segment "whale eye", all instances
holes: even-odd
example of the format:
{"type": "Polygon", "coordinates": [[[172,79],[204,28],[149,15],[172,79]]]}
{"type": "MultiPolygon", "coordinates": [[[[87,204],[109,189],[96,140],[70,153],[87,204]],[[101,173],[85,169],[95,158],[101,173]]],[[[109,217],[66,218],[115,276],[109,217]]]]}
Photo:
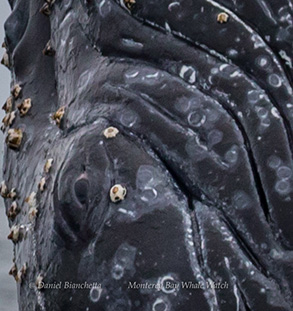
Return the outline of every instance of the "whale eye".
{"type": "Polygon", "coordinates": [[[88,201],[88,192],[89,184],[87,180],[85,179],[81,179],[77,181],[74,186],[75,194],[78,200],[81,204],[86,204],[88,201]]]}

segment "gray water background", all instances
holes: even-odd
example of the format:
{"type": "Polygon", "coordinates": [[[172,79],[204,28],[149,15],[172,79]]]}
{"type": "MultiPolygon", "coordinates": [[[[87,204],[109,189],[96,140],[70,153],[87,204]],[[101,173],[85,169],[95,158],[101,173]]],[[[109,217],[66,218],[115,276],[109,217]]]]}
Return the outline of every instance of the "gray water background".
{"type": "MultiPolygon", "coordinates": [[[[0,196],[0,311],[18,311],[16,295],[16,284],[13,278],[7,274],[12,265],[12,252],[13,250],[11,242],[7,240],[7,235],[9,234],[9,230],[7,218],[5,214],[4,203],[2,198],[0,196]]],[[[1,65],[0,68],[0,109],[9,95],[10,87],[10,73],[8,69],[1,65]]],[[[0,43],[4,42],[4,23],[11,11],[7,0],[1,0],[0,9],[0,43]]],[[[0,131],[0,167],[2,170],[3,160],[4,135],[0,131]]],[[[4,112],[1,108],[0,115],[0,122],[4,116],[4,112]]],[[[0,57],[2,58],[4,51],[0,46],[0,57]]]]}

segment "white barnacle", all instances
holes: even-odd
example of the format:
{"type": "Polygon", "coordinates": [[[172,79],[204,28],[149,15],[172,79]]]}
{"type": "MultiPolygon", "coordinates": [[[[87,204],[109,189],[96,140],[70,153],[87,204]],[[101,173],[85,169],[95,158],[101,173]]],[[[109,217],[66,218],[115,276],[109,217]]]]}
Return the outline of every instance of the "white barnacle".
{"type": "Polygon", "coordinates": [[[51,158],[47,160],[44,166],[44,171],[45,173],[49,173],[51,168],[54,161],[54,160],[55,159],[51,158]]]}
{"type": "Polygon", "coordinates": [[[16,280],[17,280],[17,276],[18,272],[16,264],[14,263],[10,270],[9,271],[9,275],[12,275],[15,279],[16,280]]]}
{"type": "Polygon", "coordinates": [[[27,114],[31,107],[31,100],[32,99],[28,98],[26,99],[22,102],[22,103],[17,106],[18,110],[19,110],[20,114],[21,117],[25,116],[27,114]]]}
{"type": "Polygon", "coordinates": [[[46,181],[45,177],[42,177],[38,185],[38,187],[42,193],[45,189],[46,187],[46,181]]]}
{"type": "Polygon", "coordinates": [[[65,113],[65,106],[63,106],[59,108],[52,116],[52,118],[55,122],[58,127],[62,126],[61,125],[61,123],[65,113]]]}
{"type": "Polygon", "coordinates": [[[6,185],[5,181],[2,181],[0,187],[0,193],[3,198],[7,198],[9,193],[9,191],[6,185]]]}
{"type": "Polygon", "coordinates": [[[26,198],[25,201],[26,202],[28,203],[29,207],[36,207],[37,205],[36,198],[36,194],[37,193],[33,192],[29,195],[30,196],[26,198]]]}
{"type": "Polygon", "coordinates": [[[124,200],[125,196],[126,196],[127,192],[126,188],[120,184],[117,184],[113,186],[110,191],[110,197],[111,201],[116,203],[120,201],[124,200]]]}
{"type": "Polygon", "coordinates": [[[217,22],[222,23],[220,24],[225,23],[228,21],[229,17],[229,15],[227,13],[223,12],[222,12],[218,14],[217,18],[217,22]]]}
{"type": "Polygon", "coordinates": [[[43,274],[40,273],[40,275],[39,273],[36,279],[35,284],[38,290],[41,290],[43,287],[43,282],[44,278],[43,274]]]}
{"type": "Polygon", "coordinates": [[[6,138],[6,144],[12,149],[19,149],[20,146],[22,141],[23,135],[23,133],[21,129],[10,129],[9,131],[8,129],[8,134],[6,138]]]}
{"type": "Polygon", "coordinates": [[[16,99],[18,99],[20,95],[22,89],[19,84],[18,84],[14,85],[14,86],[11,91],[12,96],[16,99]]]}
{"type": "Polygon", "coordinates": [[[29,220],[32,222],[35,220],[38,214],[38,210],[37,207],[31,207],[29,210],[28,217],[29,215],[29,220]]]}
{"type": "Polygon", "coordinates": [[[49,3],[46,2],[41,8],[40,11],[42,13],[46,16],[50,16],[51,14],[51,10],[50,6],[51,7],[49,3]]]}
{"type": "Polygon", "coordinates": [[[123,5],[124,5],[128,8],[126,9],[132,10],[136,2],[136,0],[121,0],[123,1],[123,5]]]}
{"type": "Polygon", "coordinates": [[[8,121],[8,125],[11,126],[12,125],[14,120],[15,120],[16,114],[15,110],[14,112],[13,110],[10,114],[9,120],[8,121]]]}
{"type": "Polygon", "coordinates": [[[8,214],[7,215],[9,219],[14,220],[17,215],[18,214],[20,210],[16,201],[13,201],[8,211],[8,214]]]}
{"type": "Polygon", "coordinates": [[[4,117],[2,121],[2,123],[3,123],[5,127],[10,126],[12,125],[16,115],[15,111],[13,111],[8,113],[4,116],[4,117]]]}
{"type": "Polygon", "coordinates": [[[104,136],[107,138],[112,138],[116,137],[119,132],[119,130],[117,128],[113,127],[109,127],[103,131],[104,136]]]}
{"type": "Polygon", "coordinates": [[[10,68],[10,65],[9,56],[7,52],[5,52],[1,61],[1,65],[2,64],[8,68],[10,68]]]}
{"type": "Polygon", "coordinates": [[[53,56],[55,55],[55,51],[51,44],[51,40],[49,40],[46,45],[44,49],[43,50],[43,55],[49,56],[53,56]]]}
{"type": "Polygon", "coordinates": [[[2,108],[6,113],[8,113],[12,111],[13,103],[13,97],[12,96],[8,97],[8,98],[2,108]]]}
{"type": "Polygon", "coordinates": [[[15,243],[18,242],[18,241],[20,237],[20,227],[17,225],[13,225],[11,228],[11,230],[7,238],[11,240],[15,243]]]}
{"type": "Polygon", "coordinates": [[[8,199],[9,198],[13,200],[17,197],[16,188],[12,188],[9,193],[8,195],[8,199]]]}
{"type": "Polygon", "coordinates": [[[22,282],[26,274],[27,270],[27,264],[25,263],[17,274],[16,281],[20,283],[22,282]]]}
{"type": "Polygon", "coordinates": [[[195,69],[191,66],[182,65],[181,69],[179,73],[179,76],[183,79],[192,84],[196,81],[196,73],[195,69]]]}

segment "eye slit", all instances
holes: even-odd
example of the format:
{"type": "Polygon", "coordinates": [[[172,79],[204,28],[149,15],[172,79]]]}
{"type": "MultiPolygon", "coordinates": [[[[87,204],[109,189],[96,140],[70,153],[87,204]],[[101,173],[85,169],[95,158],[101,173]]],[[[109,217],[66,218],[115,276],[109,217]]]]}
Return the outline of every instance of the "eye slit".
{"type": "Polygon", "coordinates": [[[75,194],[78,200],[81,204],[86,204],[88,201],[88,191],[89,185],[87,180],[85,179],[80,179],[75,183],[74,188],[75,194]]]}

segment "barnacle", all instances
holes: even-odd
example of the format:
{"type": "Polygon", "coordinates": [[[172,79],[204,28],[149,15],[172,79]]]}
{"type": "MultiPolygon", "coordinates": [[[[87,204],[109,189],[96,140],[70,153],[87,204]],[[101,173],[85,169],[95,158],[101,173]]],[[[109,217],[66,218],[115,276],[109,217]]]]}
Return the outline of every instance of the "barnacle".
{"type": "Polygon", "coordinates": [[[19,84],[17,84],[12,88],[11,92],[12,96],[16,99],[18,99],[21,93],[22,88],[21,88],[19,84]]]}
{"type": "Polygon", "coordinates": [[[8,187],[6,185],[5,181],[2,181],[0,187],[0,193],[3,198],[7,198],[9,193],[8,187]]]}
{"type": "Polygon", "coordinates": [[[226,23],[228,21],[229,17],[230,16],[226,13],[224,12],[220,12],[222,13],[219,13],[217,17],[217,21],[220,23],[226,23]]]}
{"type": "Polygon", "coordinates": [[[2,64],[8,68],[10,68],[9,56],[7,52],[5,52],[1,61],[1,65],[2,64]]]}
{"type": "Polygon", "coordinates": [[[119,184],[117,184],[113,186],[110,191],[110,197],[111,201],[116,203],[117,202],[124,200],[124,199],[126,195],[127,191],[125,187],[119,184]]]}
{"type": "Polygon", "coordinates": [[[16,243],[21,239],[22,235],[22,227],[21,229],[19,225],[13,225],[11,228],[11,230],[8,236],[6,237],[11,240],[15,243],[16,243]]]}
{"type": "Polygon", "coordinates": [[[135,0],[123,0],[125,5],[129,10],[133,9],[134,6],[136,2],[135,0]]]}
{"type": "Polygon", "coordinates": [[[107,127],[109,128],[105,129],[103,133],[106,138],[112,138],[116,137],[119,132],[119,130],[117,128],[113,127],[107,127]]]}
{"type": "Polygon", "coordinates": [[[44,171],[45,173],[49,173],[50,170],[52,166],[54,160],[52,159],[54,158],[51,158],[47,160],[44,166],[44,171]]]}
{"type": "Polygon", "coordinates": [[[41,7],[40,12],[42,13],[46,16],[50,16],[51,14],[51,10],[50,6],[47,2],[41,7]]]}
{"type": "Polygon", "coordinates": [[[16,264],[15,265],[15,262],[9,271],[9,275],[12,275],[16,280],[18,272],[16,264]]]}
{"type": "Polygon", "coordinates": [[[27,270],[27,264],[25,263],[17,274],[16,281],[21,283],[22,282],[24,277],[25,277],[27,270]]]}
{"type": "Polygon", "coordinates": [[[13,200],[17,197],[16,188],[12,188],[9,193],[8,195],[8,199],[9,198],[13,200]]]}
{"type": "Polygon", "coordinates": [[[20,129],[10,129],[6,138],[6,144],[12,149],[19,149],[20,146],[22,141],[23,135],[22,130],[20,129]]]}
{"type": "Polygon", "coordinates": [[[30,207],[36,207],[37,203],[36,202],[36,194],[37,193],[33,192],[29,195],[30,196],[26,198],[25,201],[30,207]]]}
{"type": "Polygon", "coordinates": [[[46,180],[44,176],[43,179],[42,177],[39,183],[38,187],[42,193],[45,189],[46,187],[46,180]]]}
{"type": "Polygon", "coordinates": [[[53,56],[55,55],[55,51],[51,45],[51,41],[49,40],[46,45],[44,49],[43,50],[43,54],[47,56],[53,56]]]}
{"type": "Polygon", "coordinates": [[[8,98],[2,108],[4,110],[5,110],[6,113],[8,113],[12,111],[13,103],[13,97],[12,96],[8,97],[8,98]]]}
{"type": "Polygon", "coordinates": [[[38,214],[38,210],[37,207],[31,207],[29,210],[28,217],[29,215],[29,220],[32,222],[35,220],[38,214]]]}
{"type": "Polygon", "coordinates": [[[43,286],[42,285],[44,278],[43,274],[39,273],[41,274],[38,274],[38,275],[35,282],[37,289],[41,290],[43,286]]]}
{"type": "Polygon", "coordinates": [[[14,120],[15,120],[16,114],[16,112],[14,111],[11,112],[6,114],[2,121],[2,122],[4,126],[4,128],[5,128],[12,125],[14,120]]]}
{"type": "Polygon", "coordinates": [[[20,212],[20,210],[16,201],[12,202],[12,203],[9,210],[8,211],[8,215],[7,215],[9,219],[14,220],[19,212],[20,212]]]}
{"type": "Polygon", "coordinates": [[[65,112],[65,107],[63,106],[61,107],[53,114],[52,119],[55,121],[56,125],[60,127],[61,125],[62,120],[65,112]]]}
{"type": "Polygon", "coordinates": [[[31,107],[31,100],[32,99],[29,98],[25,99],[22,103],[17,106],[18,109],[20,113],[21,118],[22,117],[27,114],[31,107]]]}

